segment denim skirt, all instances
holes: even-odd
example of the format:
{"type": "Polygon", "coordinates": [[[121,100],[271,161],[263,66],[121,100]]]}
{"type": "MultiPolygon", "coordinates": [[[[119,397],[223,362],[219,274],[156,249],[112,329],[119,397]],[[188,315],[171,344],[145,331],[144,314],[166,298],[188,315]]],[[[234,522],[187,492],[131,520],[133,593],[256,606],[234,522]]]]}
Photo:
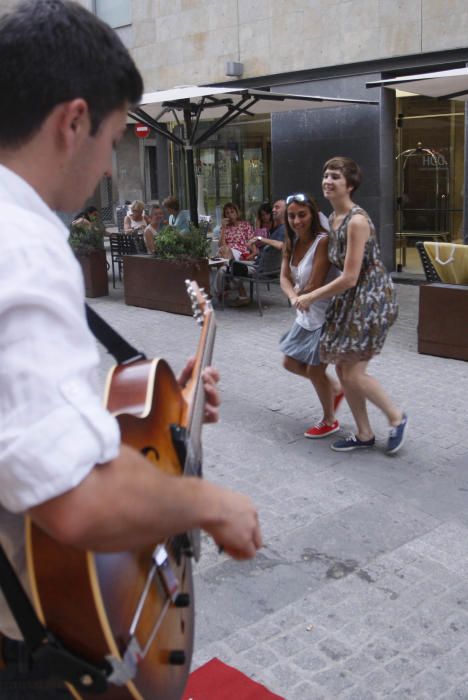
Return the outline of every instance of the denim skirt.
{"type": "Polygon", "coordinates": [[[306,330],[295,321],[292,328],[280,338],[279,348],[283,354],[307,365],[316,366],[320,364],[320,355],[319,350],[322,327],[312,331],[306,330]]]}

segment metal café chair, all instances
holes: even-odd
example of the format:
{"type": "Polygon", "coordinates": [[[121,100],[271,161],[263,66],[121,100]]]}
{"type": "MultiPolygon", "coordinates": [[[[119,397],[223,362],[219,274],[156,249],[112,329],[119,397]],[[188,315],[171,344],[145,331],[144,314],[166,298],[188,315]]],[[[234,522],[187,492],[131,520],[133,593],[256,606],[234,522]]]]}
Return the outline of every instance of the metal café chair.
{"type": "Polygon", "coordinates": [[[110,246],[113,288],[115,288],[116,268],[120,282],[122,279],[123,261],[123,255],[135,255],[144,252],[144,244],[143,237],[140,233],[136,236],[132,234],[114,233],[109,236],[110,246]]]}

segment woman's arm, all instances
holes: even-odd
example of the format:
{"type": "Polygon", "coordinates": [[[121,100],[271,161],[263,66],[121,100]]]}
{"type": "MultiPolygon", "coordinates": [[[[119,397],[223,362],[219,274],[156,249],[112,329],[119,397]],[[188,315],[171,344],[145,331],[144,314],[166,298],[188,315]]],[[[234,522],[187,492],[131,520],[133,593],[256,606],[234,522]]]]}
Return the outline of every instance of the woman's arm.
{"type": "Polygon", "coordinates": [[[124,231],[126,232],[130,232],[132,231],[131,220],[129,216],[127,214],[124,219],[124,231]]]}
{"type": "Polygon", "coordinates": [[[219,237],[219,247],[222,247],[226,245],[225,236],[225,229],[224,225],[221,226],[219,237]]]}
{"type": "Polygon", "coordinates": [[[144,232],[144,240],[147,251],[149,254],[153,254],[155,251],[154,237],[153,232],[150,226],[147,226],[144,232]]]}
{"type": "Polygon", "coordinates": [[[315,253],[310,277],[303,289],[300,290],[301,295],[305,294],[314,290],[318,289],[324,285],[329,269],[331,264],[328,257],[328,237],[324,237],[319,242],[315,253]]]}
{"type": "Polygon", "coordinates": [[[292,305],[295,305],[297,298],[297,293],[294,288],[294,285],[292,279],[289,261],[286,255],[283,254],[281,267],[280,280],[280,285],[282,290],[285,295],[289,300],[292,305]]]}
{"type": "Polygon", "coordinates": [[[351,220],[348,225],[347,234],[347,245],[343,273],[338,277],[327,284],[306,294],[300,295],[298,302],[304,310],[312,303],[321,299],[331,297],[340,294],[356,285],[360,275],[364,254],[365,246],[370,234],[370,228],[367,218],[360,214],[356,214],[351,220]]]}

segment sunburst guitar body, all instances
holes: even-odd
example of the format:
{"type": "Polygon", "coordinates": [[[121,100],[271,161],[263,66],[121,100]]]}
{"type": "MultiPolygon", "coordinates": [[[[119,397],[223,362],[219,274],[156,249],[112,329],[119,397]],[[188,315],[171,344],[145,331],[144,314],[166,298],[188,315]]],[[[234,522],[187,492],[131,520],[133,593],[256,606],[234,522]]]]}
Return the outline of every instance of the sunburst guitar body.
{"type": "MultiPolygon", "coordinates": [[[[103,670],[108,684],[104,693],[92,696],[113,700],[180,700],[187,680],[192,654],[194,630],[194,602],[191,559],[198,554],[198,533],[181,533],[168,540],[138,551],[104,554],[78,550],[58,543],[27,518],[26,525],[26,548],[29,577],[34,606],[42,622],[68,650],[103,670]]],[[[169,365],[162,359],[142,360],[114,367],[108,377],[105,400],[108,410],[118,418],[123,442],[140,451],[158,468],[172,475],[195,474],[201,476],[201,433],[204,411],[204,393],[201,373],[211,360],[215,333],[214,315],[210,304],[195,283],[187,284],[201,332],[191,379],[182,390],[169,365]]],[[[90,678],[82,677],[79,683],[66,683],[74,698],[92,697],[86,690],[90,678]]]]}

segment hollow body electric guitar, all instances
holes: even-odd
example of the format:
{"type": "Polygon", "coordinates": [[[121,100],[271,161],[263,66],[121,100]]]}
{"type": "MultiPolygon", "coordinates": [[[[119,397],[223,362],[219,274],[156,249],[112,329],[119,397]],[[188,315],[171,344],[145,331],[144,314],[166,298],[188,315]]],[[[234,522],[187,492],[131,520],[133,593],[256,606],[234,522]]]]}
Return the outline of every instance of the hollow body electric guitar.
{"type": "MultiPolygon", "coordinates": [[[[139,551],[105,554],[79,550],[59,544],[27,519],[26,526],[26,545],[28,569],[33,600],[38,615],[50,632],[69,650],[102,670],[107,686],[103,693],[92,696],[113,700],[180,700],[189,672],[193,644],[194,610],[191,558],[199,553],[199,532],[184,533],[139,551]]],[[[209,301],[193,281],[187,286],[201,331],[192,376],[182,390],[168,364],[162,359],[142,360],[114,367],[109,374],[106,391],[106,406],[119,422],[123,442],[139,450],[160,469],[172,475],[201,475],[201,435],[204,413],[204,391],[201,373],[211,360],[215,334],[214,315],[209,301]]],[[[78,683],[66,684],[74,698],[90,698],[92,679],[84,673],[78,683]]]]}

